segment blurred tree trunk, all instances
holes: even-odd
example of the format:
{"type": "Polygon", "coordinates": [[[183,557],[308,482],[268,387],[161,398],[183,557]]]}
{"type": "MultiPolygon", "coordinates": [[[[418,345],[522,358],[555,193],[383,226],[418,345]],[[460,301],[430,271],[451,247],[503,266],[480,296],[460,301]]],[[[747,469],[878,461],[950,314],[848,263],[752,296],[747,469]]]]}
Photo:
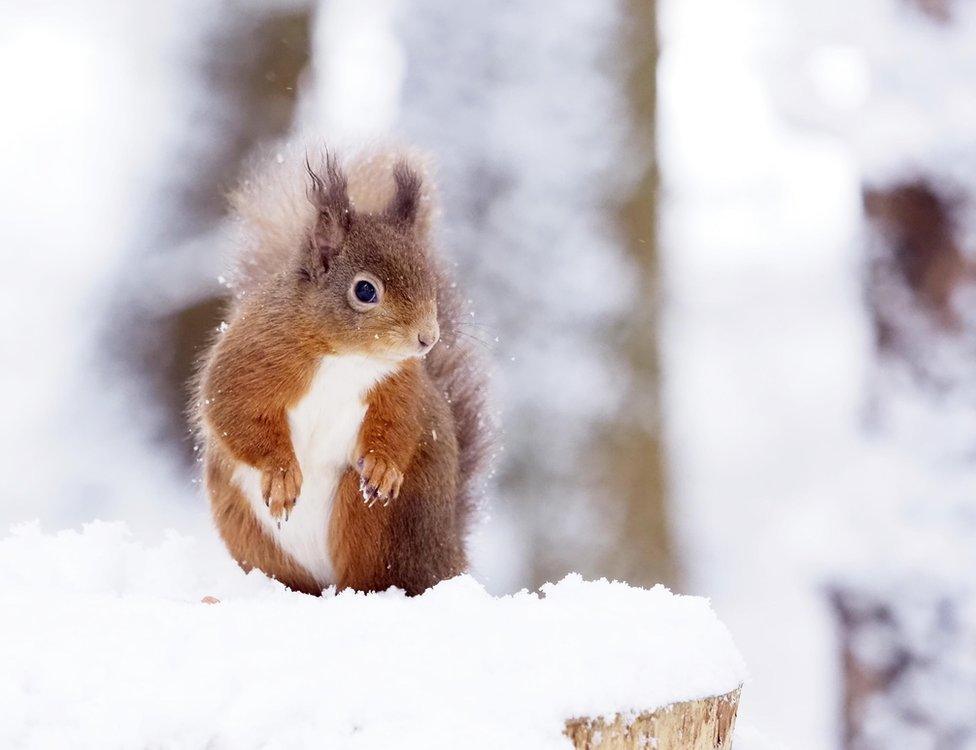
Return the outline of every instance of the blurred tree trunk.
{"type": "Polygon", "coordinates": [[[848,586],[835,591],[832,598],[841,641],[843,693],[843,743],[848,750],[887,750],[894,747],[922,747],[945,750],[971,747],[976,738],[976,673],[973,666],[976,637],[965,614],[967,604],[960,601],[957,591],[932,589],[921,591],[916,587],[891,592],[848,586]]]}
{"type": "MultiPolygon", "coordinates": [[[[299,80],[310,58],[311,9],[292,11],[278,9],[252,17],[244,16],[227,25],[210,48],[210,56],[204,65],[209,87],[223,102],[225,122],[217,141],[207,145],[210,157],[180,190],[181,206],[177,209],[202,231],[217,224],[226,211],[225,193],[237,179],[243,159],[258,145],[272,138],[284,136],[291,127],[297,102],[299,80]]],[[[176,312],[161,322],[172,338],[172,349],[176,355],[162,382],[163,396],[174,408],[171,413],[180,413],[186,402],[187,384],[193,374],[195,363],[219,322],[224,302],[221,294],[198,301],[176,312]]]]}
{"type": "Polygon", "coordinates": [[[674,587],[678,582],[667,516],[667,482],[660,419],[660,373],[657,334],[659,319],[659,282],[657,230],[657,207],[658,179],[655,151],[657,35],[654,1],[628,0],[624,11],[631,24],[622,30],[630,67],[627,88],[633,124],[632,146],[642,167],[639,179],[618,213],[618,225],[636,272],[636,295],[614,343],[627,372],[626,391],[622,407],[600,441],[603,498],[613,505],[620,521],[600,568],[600,573],[644,586],[661,582],[674,587]]]}
{"type": "MultiPolygon", "coordinates": [[[[940,520],[945,534],[932,542],[946,547],[932,552],[931,559],[900,567],[897,549],[890,560],[877,561],[879,576],[858,573],[848,581],[841,577],[832,584],[832,602],[840,639],[844,701],[844,747],[850,750],[882,750],[901,744],[947,750],[970,746],[976,739],[976,626],[969,616],[975,602],[967,571],[947,576],[939,561],[952,551],[953,533],[965,528],[966,516],[957,511],[940,520]]],[[[952,350],[971,362],[976,335],[976,320],[961,313],[957,294],[973,280],[973,271],[960,245],[958,216],[962,203],[924,179],[865,191],[864,207],[872,232],[866,296],[874,325],[876,356],[881,366],[910,373],[912,381],[905,387],[931,399],[919,402],[936,410],[939,396],[967,387],[945,353],[952,350]]],[[[913,500],[933,507],[904,510],[901,498],[892,497],[892,513],[921,533],[921,521],[951,499],[939,496],[946,490],[935,482],[924,498],[913,500]]],[[[921,446],[931,440],[945,465],[939,471],[952,467],[952,437],[925,433],[912,435],[921,446]]],[[[872,393],[876,412],[885,413],[888,392],[872,393]]],[[[971,445],[960,449],[969,454],[971,445]]]]}
{"type": "Polygon", "coordinates": [[[521,585],[557,580],[573,569],[587,576],[613,576],[644,584],[674,580],[663,506],[665,486],[658,426],[656,315],[654,123],[656,46],[654,2],[625,0],[604,5],[572,0],[555,15],[540,6],[515,2],[419,0],[401,22],[408,63],[401,99],[403,132],[438,155],[445,211],[445,239],[479,313],[471,330],[496,351],[503,426],[497,471],[496,515],[514,526],[519,540],[512,554],[521,585]],[[630,299],[608,285],[599,270],[624,277],[630,299]]]}
{"type": "MultiPolygon", "coordinates": [[[[963,322],[953,304],[953,295],[961,284],[973,276],[956,236],[960,202],[924,179],[883,188],[866,189],[864,193],[864,209],[877,239],[870,258],[867,297],[875,331],[875,343],[878,356],[892,358],[916,369],[928,365],[919,349],[930,343],[919,339],[918,326],[913,324],[918,316],[933,324],[935,334],[953,336],[962,333],[963,322]],[[906,290],[910,296],[910,308],[906,307],[901,290],[906,290]]],[[[940,374],[931,368],[917,371],[923,383],[938,382],[940,374]]]]}
{"type": "MultiPolygon", "coordinates": [[[[203,238],[201,246],[192,249],[215,260],[222,250],[208,234],[218,227],[226,209],[224,194],[235,182],[243,160],[258,143],[287,134],[293,120],[299,79],[310,57],[311,9],[255,8],[246,10],[227,9],[211,30],[203,34],[198,52],[197,87],[207,94],[193,115],[195,121],[183,124],[191,135],[179,144],[180,151],[172,156],[179,166],[171,171],[174,183],[161,186],[159,203],[153,208],[163,229],[139,251],[156,256],[159,266],[165,267],[167,255],[203,238]]],[[[203,292],[187,291],[175,309],[145,309],[139,300],[123,299],[122,332],[111,331],[115,348],[122,342],[120,357],[138,370],[139,380],[149,384],[151,402],[162,403],[160,431],[167,442],[186,435],[185,414],[189,383],[197,358],[219,324],[224,302],[215,278],[203,292]]],[[[192,441],[183,440],[187,460],[192,456],[192,441]]]]}

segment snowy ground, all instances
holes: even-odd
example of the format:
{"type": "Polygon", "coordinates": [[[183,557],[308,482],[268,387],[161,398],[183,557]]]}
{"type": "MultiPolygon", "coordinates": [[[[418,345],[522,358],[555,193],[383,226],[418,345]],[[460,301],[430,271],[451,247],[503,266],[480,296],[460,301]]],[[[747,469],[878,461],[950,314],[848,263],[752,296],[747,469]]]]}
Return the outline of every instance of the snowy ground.
{"type": "Polygon", "coordinates": [[[495,599],[469,576],[448,581],[413,600],[395,592],[367,596],[350,592],[318,598],[290,592],[259,574],[245,575],[220,551],[175,534],[153,548],[134,541],[123,524],[94,523],[77,532],[43,534],[36,524],[23,526],[0,542],[0,610],[5,612],[0,631],[0,747],[128,748],[133,747],[216,748],[298,747],[555,748],[569,745],[561,733],[566,718],[646,708],[733,691],[747,675],[729,634],[702,599],[674,595],[660,587],[648,591],[605,582],[589,583],[572,576],[543,589],[543,596],[526,592],[495,599]],[[220,604],[199,603],[205,594],[220,597],[220,604]]]}

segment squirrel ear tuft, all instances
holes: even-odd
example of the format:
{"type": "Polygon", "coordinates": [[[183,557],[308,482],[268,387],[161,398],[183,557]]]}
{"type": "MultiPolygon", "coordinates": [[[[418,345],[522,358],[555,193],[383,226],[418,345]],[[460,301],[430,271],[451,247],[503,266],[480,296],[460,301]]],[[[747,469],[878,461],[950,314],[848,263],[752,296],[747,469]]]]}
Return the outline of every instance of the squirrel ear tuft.
{"type": "Polygon", "coordinates": [[[422,181],[419,175],[405,161],[401,161],[396,164],[393,174],[395,183],[395,194],[385,213],[388,219],[397,224],[414,227],[417,223],[422,195],[421,196],[422,181]]]}
{"type": "Polygon", "coordinates": [[[310,237],[309,250],[312,257],[307,260],[315,271],[327,272],[330,265],[338,253],[352,219],[352,211],[348,194],[347,180],[340,168],[334,155],[326,154],[325,177],[314,172],[306,156],[306,167],[311,183],[308,189],[308,198],[318,211],[318,215],[310,237]]]}

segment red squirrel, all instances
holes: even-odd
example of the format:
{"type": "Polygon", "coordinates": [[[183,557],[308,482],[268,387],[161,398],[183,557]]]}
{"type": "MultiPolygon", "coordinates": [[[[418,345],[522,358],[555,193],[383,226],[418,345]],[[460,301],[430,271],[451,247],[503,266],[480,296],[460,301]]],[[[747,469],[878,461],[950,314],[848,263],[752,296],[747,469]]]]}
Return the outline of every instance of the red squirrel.
{"type": "Polygon", "coordinates": [[[237,287],[227,319],[205,357],[195,386],[194,409],[202,444],[205,483],[216,525],[231,554],[245,570],[257,568],[295,590],[317,595],[330,585],[370,592],[396,586],[413,595],[466,570],[465,536],[473,513],[476,478],[484,459],[487,436],[482,413],[483,373],[458,331],[459,299],[432,246],[433,199],[421,160],[403,150],[362,156],[342,167],[335,155],[313,160],[292,153],[269,160],[230,197],[244,239],[237,260],[237,287]]]}

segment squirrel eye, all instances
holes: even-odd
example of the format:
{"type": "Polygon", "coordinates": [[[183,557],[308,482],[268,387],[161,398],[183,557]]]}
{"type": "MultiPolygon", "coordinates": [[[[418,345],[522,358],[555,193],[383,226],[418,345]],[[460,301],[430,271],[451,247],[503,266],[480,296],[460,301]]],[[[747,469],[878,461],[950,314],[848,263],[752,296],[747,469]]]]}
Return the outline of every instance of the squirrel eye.
{"type": "Polygon", "coordinates": [[[375,277],[365,274],[358,274],[354,280],[349,290],[349,303],[356,310],[363,311],[373,307],[380,302],[382,294],[382,284],[375,277]]]}
{"type": "Polygon", "coordinates": [[[361,302],[367,304],[371,304],[378,301],[378,297],[377,292],[373,284],[366,280],[359,280],[355,286],[354,292],[357,299],[361,302]]]}

